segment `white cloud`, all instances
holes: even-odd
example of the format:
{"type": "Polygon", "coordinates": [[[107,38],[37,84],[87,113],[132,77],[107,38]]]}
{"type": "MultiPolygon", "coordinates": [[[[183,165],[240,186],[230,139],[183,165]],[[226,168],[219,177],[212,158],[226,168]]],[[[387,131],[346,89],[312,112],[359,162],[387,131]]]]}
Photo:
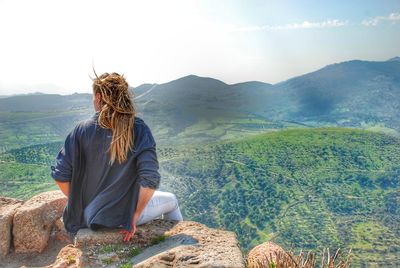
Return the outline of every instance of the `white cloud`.
{"type": "Polygon", "coordinates": [[[395,22],[400,21],[400,12],[394,12],[396,13],[392,13],[387,16],[378,16],[367,20],[363,20],[362,23],[363,25],[368,26],[375,26],[379,24],[380,22],[385,21],[390,21],[393,23],[397,23],[395,22]]]}
{"type": "Polygon", "coordinates": [[[306,29],[325,28],[340,27],[344,26],[348,24],[348,20],[344,21],[335,19],[333,20],[327,20],[319,22],[313,22],[305,21],[301,23],[295,23],[283,25],[267,25],[257,26],[259,25],[244,27],[234,27],[229,30],[231,31],[236,32],[240,32],[263,31],[270,31],[287,30],[302,29],[306,29]]]}

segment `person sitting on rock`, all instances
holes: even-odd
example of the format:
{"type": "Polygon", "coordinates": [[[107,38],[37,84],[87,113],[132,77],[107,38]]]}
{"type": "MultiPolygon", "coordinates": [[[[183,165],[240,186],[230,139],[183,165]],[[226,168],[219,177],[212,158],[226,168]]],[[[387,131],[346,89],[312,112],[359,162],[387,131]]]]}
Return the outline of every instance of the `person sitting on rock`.
{"type": "Polygon", "coordinates": [[[136,226],[157,218],[179,221],[183,220],[176,196],[172,193],[159,191],[160,180],[159,167],[156,150],[156,143],[150,129],[143,119],[136,116],[136,111],[127,81],[124,76],[117,73],[105,73],[98,77],[96,73],[93,79],[93,105],[96,113],[89,119],[79,122],[68,135],[63,146],[56,157],[55,165],[51,166],[51,175],[63,193],[69,198],[63,213],[63,220],[66,229],[73,237],[81,227],[96,230],[100,227],[111,228],[124,228],[119,232],[124,235],[123,240],[128,241],[132,238],[136,230],[136,226]]]}

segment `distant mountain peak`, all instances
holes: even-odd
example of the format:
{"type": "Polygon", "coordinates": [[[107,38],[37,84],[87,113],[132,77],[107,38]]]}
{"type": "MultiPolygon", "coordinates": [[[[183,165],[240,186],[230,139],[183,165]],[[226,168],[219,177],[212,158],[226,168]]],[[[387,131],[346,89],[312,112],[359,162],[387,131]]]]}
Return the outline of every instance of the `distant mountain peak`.
{"type": "Polygon", "coordinates": [[[180,78],[203,78],[205,77],[201,77],[197,75],[192,74],[188,74],[190,75],[187,75],[180,78]]]}
{"type": "Polygon", "coordinates": [[[400,57],[399,56],[395,56],[397,57],[394,57],[388,60],[389,61],[396,61],[400,62],[400,57]]]}
{"type": "Polygon", "coordinates": [[[243,82],[232,84],[230,85],[233,86],[249,85],[258,86],[272,86],[272,84],[263,82],[261,81],[257,81],[253,80],[255,81],[249,81],[243,82]]]}
{"type": "Polygon", "coordinates": [[[213,80],[224,83],[224,82],[221,81],[217,79],[210,77],[204,77],[192,74],[191,74],[184,76],[175,80],[175,81],[178,80],[182,80],[197,79],[206,79],[213,80]]]}
{"type": "Polygon", "coordinates": [[[183,83],[190,83],[188,84],[194,83],[198,84],[199,83],[203,83],[201,84],[207,83],[212,84],[216,84],[220,86],[227,86],[227,84],[220,80],[214,78],[208,77],[203,77],[191,74],[190,74],[166,83],[166,84],[183,83]]]}

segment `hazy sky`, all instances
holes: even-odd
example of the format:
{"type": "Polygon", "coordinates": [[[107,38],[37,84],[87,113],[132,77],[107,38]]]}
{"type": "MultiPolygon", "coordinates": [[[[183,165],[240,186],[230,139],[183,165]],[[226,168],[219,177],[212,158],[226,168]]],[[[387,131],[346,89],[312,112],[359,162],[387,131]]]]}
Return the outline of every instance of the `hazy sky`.
{"type": "Polygon", "coordinates": [[[276,83],[320,68],[328,64],[354,59],[371,60],[383,60],[400,55],[400,0],[352,1],[285,1],[217,0],[203,1],[197,0],[123,1],[25,0],[0,0],[0,95],[5,95],[38,91],[66,94],[77,92],[90,92],[91,84],[92,62],[98,73],[115,71],[124,74],[132,87],[145,83],[163,83],[191,74],[216,78],[230,84],[244,81],[257,80],[270,83],[276,83]]]}

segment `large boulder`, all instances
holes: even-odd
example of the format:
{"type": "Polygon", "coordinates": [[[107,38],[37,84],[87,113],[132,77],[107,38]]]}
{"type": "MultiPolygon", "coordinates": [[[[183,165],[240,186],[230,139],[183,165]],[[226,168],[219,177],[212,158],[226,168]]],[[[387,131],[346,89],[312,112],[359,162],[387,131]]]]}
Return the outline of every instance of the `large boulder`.
{"type": "Polygon", "coordinates": [[[12,239],[12,224],[14,215],[18,207],[20,207],[23,203],[23,201],[17,199],[5,197],[0,197],[0,252],[3,256],[8,255],[12,239]]]}
{"type": "Polygon", "coordinates": [[[245,262],[235,233],[218,229],[209,228],[205,225],[191,221],[173,221],[157,219],[145,224],[138,226],[132,241],[128,242],[123,242],[123,235],[118,232],[122,229],[114,228],[101,228],[95,231],[86,228],[79,230],[75,238],[75,246],[82,249],[81,263],[86,267],[100,267],[106,265],[113,267],[128,263],[134,267],[216,267],[245,268],[245,262]]]}
{"type": "Polygon", "coordinates": [[[165,232],[166,240],[145,249],[138,255],[132,259],[133,267],[141,268],[150,267],[216,267],[245,268],[245,262],[235,233],[228,231],[210,228],[205,225],[191,221],[182,221],[177,224],[170,230],[165,232]]]}
{"type": "Polygon", "coordinates": [[[54,191],[50,191],[39,194],[33,197],[18,208],[14,216],[13,223],[13,232],[15,252],[18,253],[41,252],[46,248],[55,221],[62,216],[65,207],[67,202],[67,198],[61,191],[58,190],[54,191]]]}
{"type": "Polygon", "coordinates": [[[276,263],[278,257],[282,257],[282,256],[286,255],[286,253],[283,248],[277,245],[272,242],[268,241],[254,247],[249,253],[247,257],[247,267],[250,268],[270,268],[272,263],[276,263]]]}

